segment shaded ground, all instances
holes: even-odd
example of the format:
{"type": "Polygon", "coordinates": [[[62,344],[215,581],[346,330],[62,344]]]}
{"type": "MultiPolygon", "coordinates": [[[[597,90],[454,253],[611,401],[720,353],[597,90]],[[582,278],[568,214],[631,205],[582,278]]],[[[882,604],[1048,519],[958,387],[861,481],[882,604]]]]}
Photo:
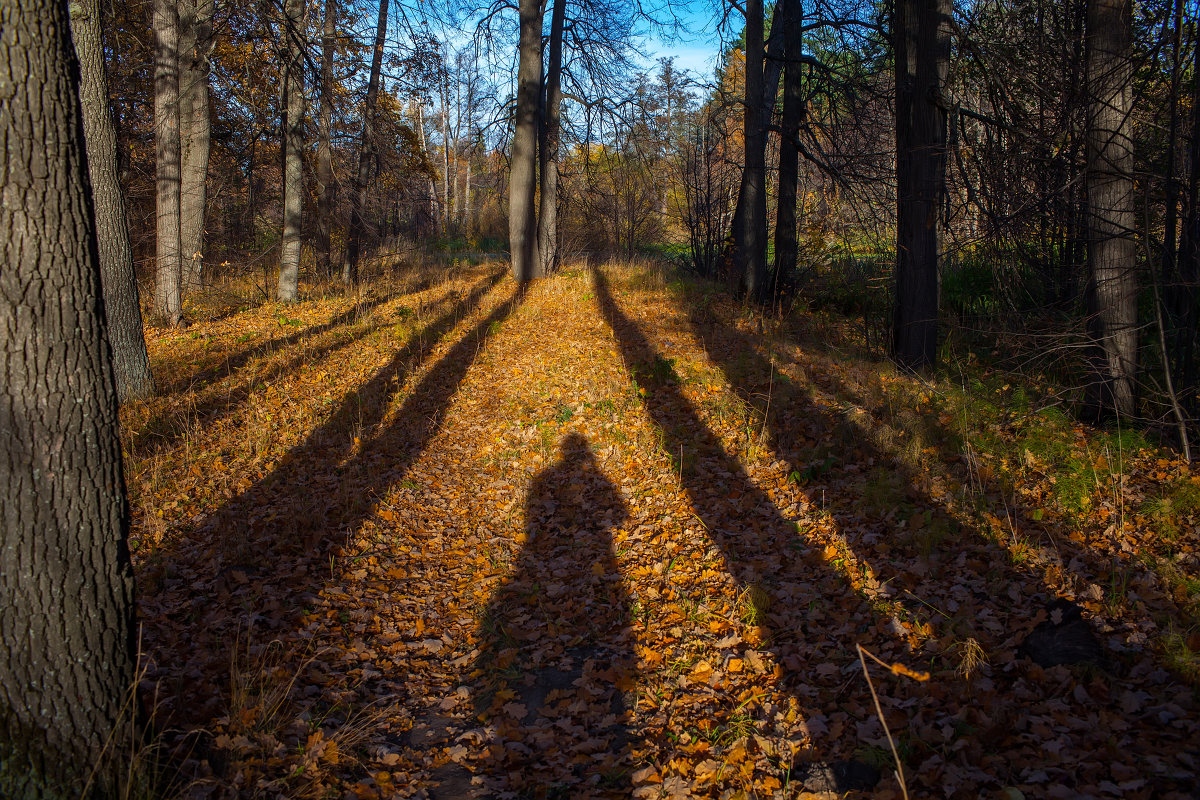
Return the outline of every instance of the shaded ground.
{"type": "Polygon", "coordinates": [[[1195,621],[1195,518],[1145,503],[1196,481],[1184,465],[1150,453],[1107,453],[1083,510],[1066,507],[1032,443],[1013,464],[953,415],[943,386],[915,381],[858,352],[842,328],[814,318],[753,319],[703,288],[669,284],[652,269],[569,271],[520,294],[497,266],[375,291],[366,298],[253,308],[178,332],[151,332],[152,359],[170,394],[124,411],[147,668],[165,744],[182,763],[186,797],[797,797],[804,793],[900,797],[886,738],[854,647],[932,675],[922,682],[872,666],[872,677],[913,797],[984,797],[1015,788],[1029,797],[1192,797],[1200,764],[1197,697],[1188,682],[1195,621]],[[1036,626],[1064,622],[1044,609],[1057,596],[1077,602],[1103,656],[1085,664],[1038,667],[1019,646],[1036,626]]]}

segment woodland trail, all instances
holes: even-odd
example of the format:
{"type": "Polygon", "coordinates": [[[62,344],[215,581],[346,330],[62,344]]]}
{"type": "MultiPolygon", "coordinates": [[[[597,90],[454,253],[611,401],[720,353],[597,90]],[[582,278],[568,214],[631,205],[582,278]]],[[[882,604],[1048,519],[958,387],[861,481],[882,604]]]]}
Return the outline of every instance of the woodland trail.
{"type": "Polygon", "coordinates": [[[1065,521],[1016,505],[940,426],[954,428],[927,387],[860,353],[843,331],[804,316],[787,324],[746,315],[708,290],[669,282],[653,268],[572,269],[520,292],[495,264],[371,297],[249,309],[180,332],[150,331],[151,352],[172,391],[124,413],[146,666],[143,687],[155,689],[163,742],[182,766],[185,797],[695,797],[900,796],[889,746],[854,646],[932,677],[924,681],[872,666],[871,675],[913,797],[1192,797],[1200,764],[1197,695],[1183,678],[1165,669],[1150,642],[1162,619],[1186,620],[1186,604],[1147,576],[1096,507],[1096,530],[1073,535],[1065,521]],[[1108,652],[1105,664],[1041,668],[1017,652],[1056,595],[1079,601],[1108,652]],[[1118,558],[1127,561],[1127,604],[1108,603],[1102,577],[1118,558]]]}

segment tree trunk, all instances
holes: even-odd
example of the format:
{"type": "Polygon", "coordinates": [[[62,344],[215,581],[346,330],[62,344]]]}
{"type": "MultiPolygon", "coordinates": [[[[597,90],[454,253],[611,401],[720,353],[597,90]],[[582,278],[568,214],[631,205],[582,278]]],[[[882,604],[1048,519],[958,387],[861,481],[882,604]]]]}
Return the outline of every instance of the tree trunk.
{"type": "Polygon", "coordinates": [[[316,172],[318,208],[316,247],[319,273],[326,278],[333,277],[331,231],[335,191],[333,180],[332,153],[333,79],[334,55],[336,36],[336,0],[325,0],[322,35],[322,57],[320,102],[318,126],[319,130],[316,172]]]}
{"type": "Polygon", "coordinates": [[[214,0],[180,0],[179,55],[179,91],[181,158],[180,209],[182,292],[200,287],[202,280],[203,237],[205,224],[207,175],[211,143],[209,79],[210,68],[209,57],[213,44],[213,26],[214,0]]]}
{"type": "MultiPolygon", "coordinates": [[[[787,39],[784,35],[785,25],[774,25],[764,47],[762,100],[759,106],[763,130],[767,130],[775,104],[776,93],[782,71],[782,67],[786,60],[788,47],[787,39]]],[[[747,202],[747,183],[750,175],[743,169],[740,179],[734,213],[730,228],[733,240],[732,255],[737,273],[731,277],[734,285],[740,285],[743,281],[741,269],[744,265],[739,254],[743,251],[747,202]]],[[[780,16],[801,12],[801,0],[782,0],[784,12],[780,16]]]]}
{"type": "MultiPolygon", "coordinates": [[[[425,122],[422,103],[417,103],[416,106],[418,125],[418,131],[422,152],[428,156],[429,150],[425,127],[425,122]]],[[[435,181],[431,175],[428,179],[428,193],[431,217],[436,217],[437,195],[435,181]]]]}
{"type": "Polygon", "coordinates": [[[538,225],[538,251],[542,275],[552,274],[558,267],[560,258],[558,242],[558,164],[561,127],[561,103],[562,41],[565,18],[565,0],[555,0],[552,13],[543,115],[539,153],[541,186],[538,225]]]}
{"type": "Polygon", "coordinates": [[[892,355],[901,365],[918,370],[936,363],[938,341],[939,265],[942,202],[945,192],[946,156],[946,111],[940,106],[949,60],[949,27],[952,10],[951,0],[896,0],[893,20],[896,78],[897,218],[896,287],[892,355]]]}
{"type": "Polygon", "coordinates": [[[748,300],[761,300],[766,288],[766,246],[765,127],[760,109],[764,102],[763,47],[763,0],[746,0],[746,41],[744,129],[745,151],[743,193],[745,205],[741,257],[742,288],[748,300]]]}
{"type": "MultiPolygon", "coordinates": [[[[785,27],[785,39],[789,44],[784,72],[784,91],[780,138],[778,199],[775,238],[775,275],[777,281],[786,281],[796,269],[798,253],[797,236],[797,199],[799,168],[799,152],[797,144],[806,111],[803,93],[803,66],[800,61],[802,50],[802,14],[789,10],[778,23],[785,27]]],[[[800,6],[799,1],[788,5],[800,6]]]]}
{"type": "Polygon", "coordinates": [[[123,401],[151,396],[154,390],[143,330],[136,277],[129,237],[127,209],[119,181],[115,130],[109,110],[107,83],[98,2],[94,0],[71,0],[71,26],[76,54],[80,64],[80,95],[90,177],[92,186],[105,311],[119,398],[123,401]]]}
{"type": "Polygon", "coordinates": [[[451,193],[451,157],[452,139],[449,118],[449,94],[448,79],[449,63],[444,63],[443,68],[443,73],[439,82],[442,108],[443,166],[442,182],[443,186],[443,209],[442,232],[444,236],[448,236],[453,216],[453,201],[451,193]]]}
{"type": "Polygon", "coordinates": [[[360,256],[361,241],[364,231],[364,217],[370,173],[375,145],[375,116],[382,61],[382,55],[387,23],[388,0],[380,0],[379,14],[364,109],[364,116],[348,237],[346,262],[344,266],[343,279],[345,284],[352,287],[358,284],[359,277],[358,264],[360,256]]]}
{"type": "Polygon", "coordinates": [[[538,0],[519,0],[520,33],[516,101],[509,192],[509,222],[511,269],[514,280],[523,283],[543,276],[542,266],[537,254],[537,231],[535,202],[539,99],[541,84],[542,57],[541,48],[542,24],[541,6],[538,0]]]}
{"type": "Polygon", "coordinates": [[[182,315],[182,286],[180,207],[180,172],[181,168],[179,116],[178,10],[174,0],[155,0],[153,15],[155,58],[155,100],[154,104],[156,164],[156,281],[153,307],[154,317],[170,325],[178,325],[182,315]]]}
{"type": "Polygon", "coordinates": [[[286,0],[283,7],[285,16],[283,34],[286,38],[288,59],[284,74],[284,90],[286,106],[285,126],[283,133],[283,224],[277,297],[282,302],[295,302],[298,295],[299,270],[301,250],[301,228],[303,213],[303,151],[304,147],[303,124],[305,109],[302,38],[305,28],[306,6],[305,0],[286,0]]]}
{"type": "Polygon", "coordinates": [[[80,797],[94,765],[97,769],[94,793],[118,797],[117,777],[128,756],[111,751],[132,740],[129,694],[135,687],[133,576],[126,541],[129,522],[118,437],[117,397],[105,328],[98,257],[66,3],[54,0],[0,0],[0,82],[5,94],[0,113],[0,259],[0,401],[0,601],[0,797],[31,799],[80,797]]]}
{"type": "MultiPolygon", "coordinates": [[[[1180,295],[1179,337],[1176,346],[1178,362],[1181,366],[1179,391],[1185,398],[1189,409],[1194,414],[1197,407],[1196,320],[1196,288],[1200,273],[1200,80],[1194,80],[1191,101],[1191,141],[1189,147],[1189,175],[1184,203],[1184,214],[1179,243],[1178,267],[1181,286],[1180,295]]],[[[1200,47],[1195,47],[1193,74],[1200,74],[1200,47]]]]}
{"type": "Polygon", "coordinates": [[[1089,41],[1088,64],[1089,111],[1088,128],[1088,243],[1090,322],[1095,351],[1094,360],[1095,377],[1089,385],[1088,400],[1097,416],[1115,412],[1125,416],[1134,413],[1137,358],[1137,284],[1135,266],[1133,163],[1129,116],[1132,105],[1132,71],[1130,47],[1132,10],[1131,0],[1089,0],[1087,25],[1089,41]]]}

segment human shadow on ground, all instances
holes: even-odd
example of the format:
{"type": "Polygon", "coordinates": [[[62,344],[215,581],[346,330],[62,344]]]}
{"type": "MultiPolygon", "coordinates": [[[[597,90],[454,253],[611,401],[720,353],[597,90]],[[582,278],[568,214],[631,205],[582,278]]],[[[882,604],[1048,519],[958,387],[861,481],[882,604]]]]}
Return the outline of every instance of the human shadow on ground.
{"type": "Polygon", "coordinates": [[[176,683],[163,687],[162,714],[177,723],[202,722],[220,710],[223,691],[219,678],[227,672],[238,629],[248,623],[267,633],[298,627],[308,605],[331,578],[331,564],[392,485],[398,483],[438,431],[457,390],[487,337],[516,309],[525,294],[521,287],[468,330],[414,386],[395,415],[388,412],[407,375],[417,371],[436,343],[476,309],[503,276],[499,272],[475,287],[465,299],[421,331],[364,385],[349,393],[327,421],[311,432],[304,442],[289,451],[269,474],[218,509],[176,535],[139,577],[154,588],[143,592],[143,618],[150,655],[161,663],[191,664],[187,670],[163,669],[176,683]],[[191,599],[165,614],[156,614],[154,594],[186,590],[191,599]]]}
{"type": "MultiPolygon", "coordinates": [[[[574,432],[561,441],[558,461],[533,477],[526,508],[526,539],[510,574],[495,591],[481,619],[472,683],[473,709],[485,727],[467,734],[474,751],[463,758],[470,770],[452,763],[434,772],[432,794],[438,798],[470,796],[470,772],[477,773],[476,788],[487,796],[629,796],[631,767],[628,724],[636,663],[629,624],[629,600],[617,565],[611,531],[623,523],[628,513],[618,491],[603,474],[585,438],[574,432]]],[[[413,730],[414,740],[426,740],[436,736],[439,719],[426,719],[413,730]]]]}

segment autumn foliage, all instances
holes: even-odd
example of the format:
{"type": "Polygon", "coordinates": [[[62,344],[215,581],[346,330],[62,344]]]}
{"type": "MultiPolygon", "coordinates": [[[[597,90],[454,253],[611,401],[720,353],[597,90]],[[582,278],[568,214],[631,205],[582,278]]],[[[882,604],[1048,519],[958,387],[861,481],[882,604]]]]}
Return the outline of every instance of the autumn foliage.
{"type": "Polygon", "coordinates": [[[148,342],[162,396],[122,410],[146,669],[143,685],[179,797],[693,797],[900,796],[890,748],[862,669],[867,666],[912,797],[1186,797],[1196,782],[1199,563],[1195,559],[1200,483],[1187,466],[1122,433],[1081,428],[1041,406],[1052,390],[964,363],[957,378],[914,379],[870,354],[843,320],[804,313],[750,315],[705,284],[676,282],[651,265],[571,269],[522,291],[495,264],[375,281],[360,298],[311,299],[288,307],[215,296],[189,329],[149,329],[148,342]],[[1075,603],[1105,654],[1100,662],[1042,667],[1021,648],[1036,626],[1056,623],[1046,605],[1060,596],[1075,603]],[[857,644],[891,668],[859,658],[857,644]]]}

